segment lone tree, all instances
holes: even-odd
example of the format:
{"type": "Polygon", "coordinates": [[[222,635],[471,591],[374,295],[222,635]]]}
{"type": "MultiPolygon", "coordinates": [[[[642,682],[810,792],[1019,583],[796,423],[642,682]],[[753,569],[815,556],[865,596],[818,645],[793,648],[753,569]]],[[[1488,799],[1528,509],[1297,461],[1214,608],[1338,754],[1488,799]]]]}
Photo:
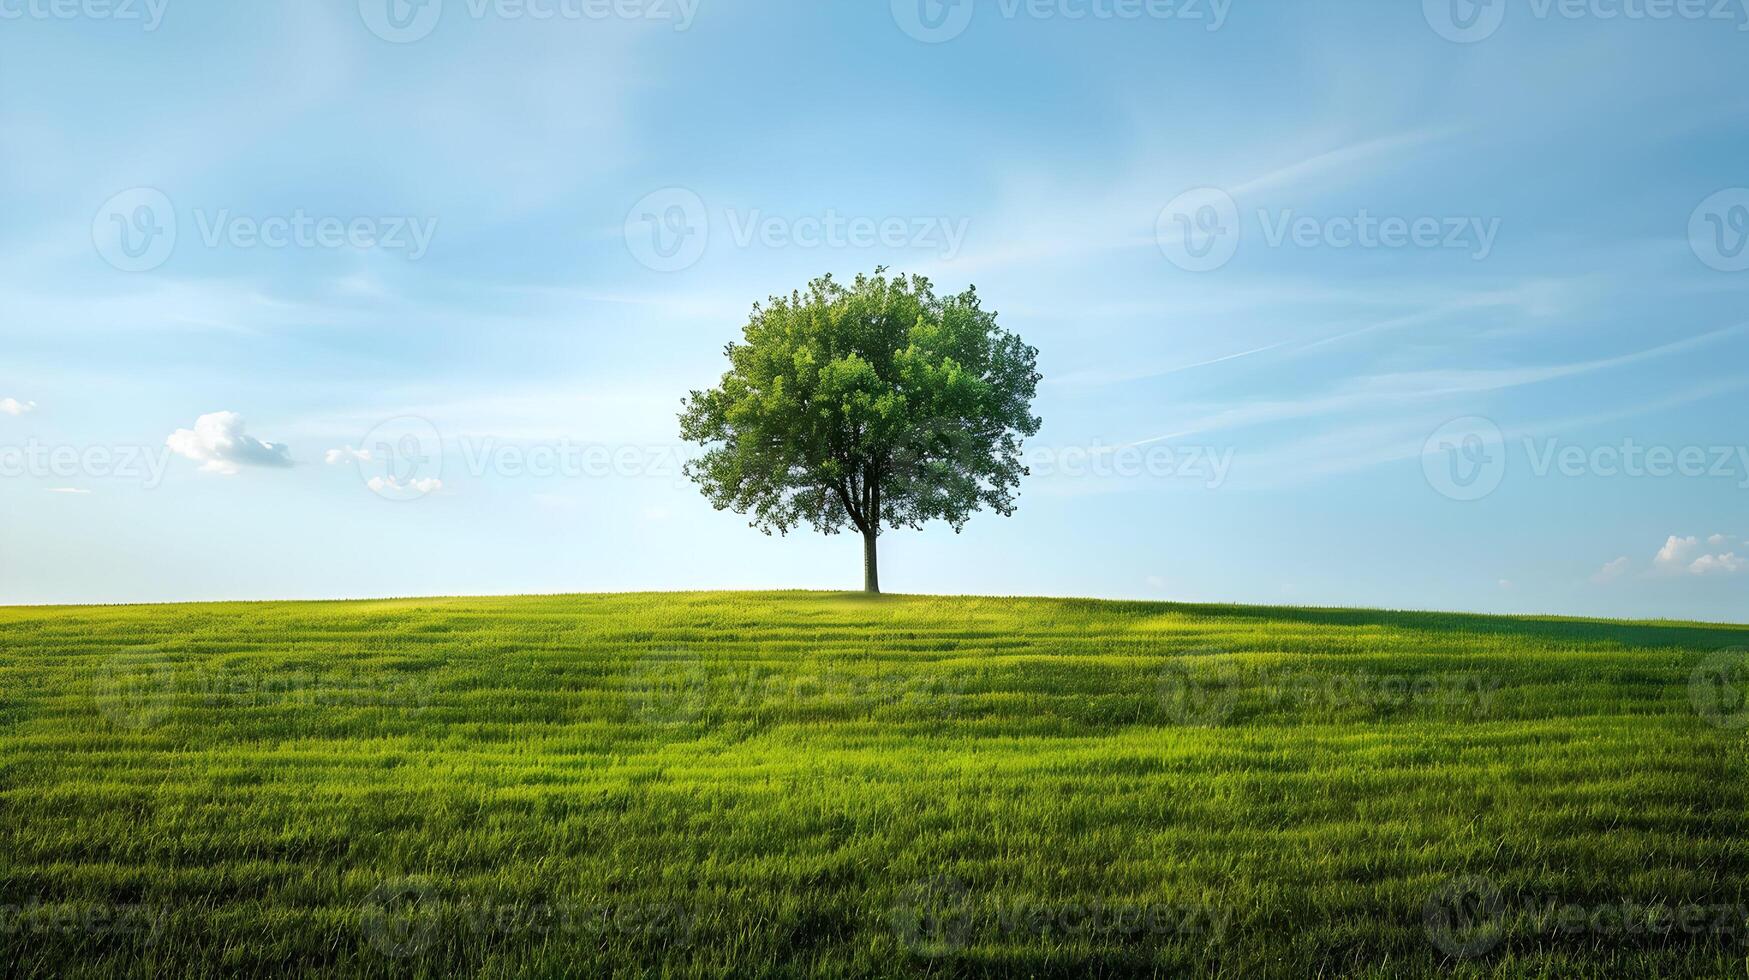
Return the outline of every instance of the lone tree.
{"type": "Polygon", "coordinates": [[[707,449],[685,469],[715,507],[752,515],[751,526],[782,535],[805,520],[826,535],[852,525],[864,538],[865,591],[879,593],[877,538],[883,529],[918,528],[931,519],[945,520],[958,532],[984,506],[1008,517],[1015,509],[1015,490],[1027,471],[1021,462],[1022,438],[1036,434],[1042,422],[1030,412],[1037,385],[1036,350],[997,326],[995,314],[981,308],[975,289],[940,299],[923,276],[893,276],[881,268],[846,287],[828,275],[812,281],[806,290],[755,305],[741,341],[724,348],[731,365],[718,387],[683,398],[681,437],[707,449]]]}

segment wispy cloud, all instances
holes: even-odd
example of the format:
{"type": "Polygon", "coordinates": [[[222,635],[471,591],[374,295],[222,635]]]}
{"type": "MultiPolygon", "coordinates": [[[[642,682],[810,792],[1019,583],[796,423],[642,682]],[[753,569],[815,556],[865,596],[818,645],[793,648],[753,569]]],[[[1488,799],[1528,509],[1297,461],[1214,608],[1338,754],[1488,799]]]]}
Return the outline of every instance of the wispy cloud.
{"type": "MultiPolygon", "coordinates": [[[[1267,448],[1239,452],[1229,485],[1255,487],[1295,486],[1314,480],[1422,457],[1428,435],[1437,424],[1450,419],[1438,413],[1409,416],[1399,412],[1381,412],[1358,424],[1321,426],[1315,435],[1290,438],[1267,448]]],[[[1543,419],[1500,428],[1509,445],[1548,434],[1569,434],[1599,425],[1652,414],[1731,394],[1749,387],[1749,376],[1694,387],[1668,396],[1624,405],[1606,412],[1543,419]]]]}
{"type": "Polygon", "coordinates": [[[1276,350],[1286,346],[1288,342],[1284,341],[1247,350],[1185,364],[1155,369],[1141,369],[1106,371],[1089,371],[1073,372],[1045,380],[1046,385],[1079,386],[1098,386],[1163,377],[1221,364],[1276,350]]]}
{"type": "Polygon", "coordinates": [[[1359,180],[1361,164],[1402,156],[1408,152],[1455,136],[1462,132],[1461,127],[1448,127],[1415,129],[1349,144],[1294,161],[1225,189],[1235,196],[1248,195],[1302,185],[1315,178],[1334,178],[1330,183],[1359,180]]]}
{"type": "Polygon", "coordinates": [[[1219,186],[1235,196],[1253,196],[1321,183],[1326,188],[1354,183],[1413,151],[1450,137],[1460,130],[1448,127],[1410,129],[1336,146],[1282,162],[1263,173],[1186,173],[1183,158],[1138,160],[1129,175],[1116,180],[1065,185],[1060,179],[1015,195],[979,223],[977,239],[1002,243],[993,247],[969,249],[938,265],[959,275],[1053,260],[1093,257],[1114,251],[1158,248],[1152,229],[1161,208],[1177,194],[1194,186],[1219,186]],[[1175,186],[1161,175],[1179,173],[1184,186],[1175,186]]]}
{"type": "Polygon", "coordinates": [[[1592,575],[1590,580],[1595,584],[1604,585],[1615,582],[1627,575],[1631,567],[1631,561],[1626,555],[1607,562],[1592,575]]]}
{"type": "MultiPolygon", "coordinates": [[[[1450,396],[1476,394],[1535,384],[1622,367],[1653,358],[1694,350],[1743,333],[1749,324],[1741,324],[1618,356],[1527,368],[1417,371],[1368,376],[1348,381],[1340,390],[1299,399],[1259,400],[1223,409],[1188,421],[1168,433],[1138,440],[1129,445],[1140,446],[1199,434],[1347,412],[1382,410],[1407,403],[1431,401],[1450,396]]],[[[1739,383],[1749,383],[1747,376],[1739,383]]]]}

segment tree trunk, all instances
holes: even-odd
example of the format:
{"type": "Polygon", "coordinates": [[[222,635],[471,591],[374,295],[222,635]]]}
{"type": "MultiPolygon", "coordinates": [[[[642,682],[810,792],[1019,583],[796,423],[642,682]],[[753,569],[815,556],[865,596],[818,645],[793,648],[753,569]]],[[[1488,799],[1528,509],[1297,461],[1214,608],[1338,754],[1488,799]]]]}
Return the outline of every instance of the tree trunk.
{"type": "Polygon", "coordinates": [[[871,594],[879,594],[878,560],[877,537],[876,533],[870,531],[864,533],[863,539],[864,547],[865,592],[871,594]]]}

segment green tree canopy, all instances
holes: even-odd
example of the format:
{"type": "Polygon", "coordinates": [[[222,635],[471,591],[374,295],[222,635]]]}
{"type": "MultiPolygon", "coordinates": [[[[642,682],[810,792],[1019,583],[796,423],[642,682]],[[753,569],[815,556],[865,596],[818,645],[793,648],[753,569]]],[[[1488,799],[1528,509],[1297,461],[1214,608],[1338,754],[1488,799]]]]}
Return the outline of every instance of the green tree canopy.
{"type": "Polygon", "coordinates": [[[1042,421],[1030,413],[1038,382],[1037,351],[997,325],[995,314],[982,308],[975,290],[938,298],[924,277],[889,276],[879,269],[846,287],[828,275],[814,280],[806,289],[755,306],[741,341],[724,348],[731,365],[716,389],[691,392],[680,416],[682,437],[706,449],[686,470],[715,507],[750,515],[752,526],[783,534],[804,522],[829,535],[851,526],[864,537],[865,589],[878,592],[877,538],[883,529],[918,528],[930,520],[944,520],[959,532],[973,514],[986,507],[1005,516],[1013,514],[1019,480],[1027,472],[1021,461],[1022,439],[1036,434],[1042,421]]]}

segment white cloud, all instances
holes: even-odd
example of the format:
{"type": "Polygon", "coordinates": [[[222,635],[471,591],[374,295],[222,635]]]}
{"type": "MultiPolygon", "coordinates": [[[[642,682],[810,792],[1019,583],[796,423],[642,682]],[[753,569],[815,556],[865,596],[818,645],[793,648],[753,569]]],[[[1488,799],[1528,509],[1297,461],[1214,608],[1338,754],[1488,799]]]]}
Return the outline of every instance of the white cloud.
{"type": "Polygon", "coordinates": [[[1510,591],[1515,587],[1513,580],[1503,578],[1498,580],[1498,586],[1500,589],[1510,591]]]}
{"type": "Polygon", "coordinates": [[[236,475],[243,466],[284,467],[292,465],[286,445],[264,442],[246,434],[244,419],[238,413],[225,411],[203,415],[197,420],[193,429],[179,429],[167,438],[166,444],[174,452],[201,464],[202,471],[225,475],[236,475]]]}
{"type": "Polygon", "coordinates": [[[350,446],[326,451],[325,456],[326,463],[331,465],[349,462],[371,462],[374,458],[370,449],[355,449],[350,446]]]}
{"type": "Polygon", "coordinates": [[[56,488],[50,488],[49,492],[58,494],[73,495],[87,495],[91,493],[89,489],[85,489],[66,487],[60,487],[56,488]]]}
{"type": "Polygon", "coordinates": [[[1676,571],[1692,561],[1699,548],[1699,541],[1695,536],[1679,537],[1674,535],[1669,537],[1664,545],[1657,553],[1653,561],[1654,568],[1663,571],[1676,571]]]}
{"type": "MultiPolygon", "coordinates": [[[[1712,574],[1734,574],[1749,568],[1749,560],[1737,557],[1734,552],[1708,553],[1703,551],[1700,539],[1695,536],[1680,537],[1671,535],[1653,559],[1653,570],[1667,574],[1707,575],[1712,574]]],[[[1722,535],[1714,535],[1707,542],[1716,545],[1724,540],[1722,535]]]]}
{"type": "Polygon", "coordinates": [[[12,416],[21,416],[35,410],[37,406],[34,401],[22,402],[10,397],[0,399],[0,413],[12,416]]]}
{"type": "Polygon", "coordinates": [[[402,481],[391,475],[371,478],[366,484],[371,490],[380,494],[385,492],[427,494],[443,489],[443,481],[437,478],[411,479],[402,481]]]}
{"type": "Polygon", "coordinates": [[[1630,559],[1624,556],[1606,563],[1591,577],[1591,581],[1596,584],[1606,584],[1616,581],[1629,571],[1631,564],[1630,559]]]}
{"type": "Polygon", "coordinates": [[[1719,547],[1725,545],[1729,539],[1723,534],[1714,534],[1708,538],[1708,544],[1714,547],[1719,547]]]}
{"type": "Polygon", "coordinates": [[[1749,567],[1749,560],[1737,557],[1734,553],[1728,552],[1717,555],[1703,555],[1690,564],[1688,571],[1696,575],[1719,574],[1735,574],[1749,567]]]}

